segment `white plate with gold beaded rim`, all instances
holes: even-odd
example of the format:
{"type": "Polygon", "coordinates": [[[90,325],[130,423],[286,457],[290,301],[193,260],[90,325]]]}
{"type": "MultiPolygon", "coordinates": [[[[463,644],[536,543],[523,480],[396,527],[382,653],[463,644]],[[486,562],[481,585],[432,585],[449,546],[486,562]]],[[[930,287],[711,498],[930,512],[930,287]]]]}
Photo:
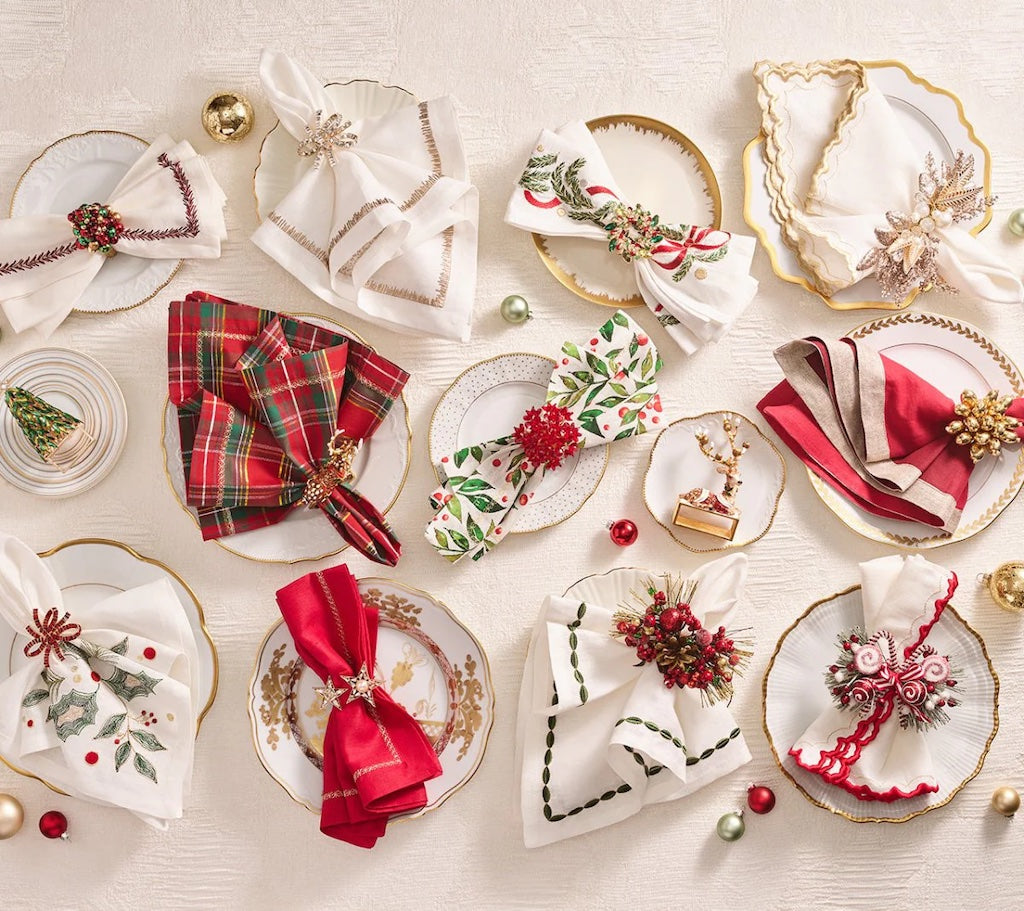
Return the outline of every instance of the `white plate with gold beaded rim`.
{"type": "MultiPolygon", "coordinates": [[[[197,732],[216,699],[219,679],[219,660],[213,641],[206,627],[203,609],[196,595],[179,575],[160,561],[141,555],[124,543],[103,539],[80,539],[63,543],[39,555],[60,586],[67,610],[74,616],[76,608],[94,604],[121,592],[165,578],[169,581],[185,612],[195,637],[199,659],[199,698],[196,706],[197,732]]],[[[27,660],[23,651],[28,639],[5,624],[0,624],[0,682],[25,665],[27,660]]],[[[7,763],[14,770],[29,777],[38,777],[7,763]]],[[[37,779],[57,791],[42,779],[37,779]]]]}
{"type": "MultiPolygon", "coordinates": [[[[213,540],[217,545],[234,554],[258,562],[292,563],[334,556],[349,547],[320,510],[297,508],[278,524],[213,540]]],[[[353,464],[354,488],[374,504],[386,515],[395,503],[406,481],[411,459],[412,432],[404,392],[395,401],[390,411],[375,433],[361,446],[353,464]]],[[[181,508],[199,525],[197,512],[186,504],[185,482],[180,452],[180,437],[176,409],[165,399],[162,442],[166,478],[181,508]]],[[[363,339],[345,326],[329,318],[299,312],[288,315],[314,325],[333,330],[364,343],[363,339]]]]}
{"type": "MultiPolygon", "coordinates": [[[[426,783],[427,803],[422,809],[399,818],[414,818],[438,807],[471,779],[483,758],[493,720],[495,699],[488,661],[482,646],[445,605],[426,593],[389,579],[365,578],[357,581],[364,603],[380,612],[375,674],[390,695],[418,721],[441,761],[443,775],[426,783]]],[[[248,709],[256,752],[268,773],[297,801],[318,814],[322,804],[323,742],[329,713],[313,690],[323,683],[299,658],[287,626],[280,620],[269,631],[260,648],[250,686],[248,709]]]]}
{"type": "Polygon", "coordinates": [[[962,702],[949,710],[950,721],[924,733],[940,790],[932,794],[889,802],[862,800],[797,765],[788,751],[821,712],[832,703],[824,678],[826,668],[836,660],[838,634],[864,623],[860,586],[855,586],[812,605],[781,635],[764,675],[762,722],[766,738],[780,770],[810,802],[854,822],[902,822],[945,805],[980,771],[999,726],[998,706],[999,682],[981,636],[949,605],[929,633],[927,641],[957,669],[957,689],[964,694],[962,702]]]}
{"type": "MultiPolygon", "coordinates": [[[[431,419],[428,443],[431,464],[439,481],[438,468],[463,448],[486,442],[511,433],[528,409],[543,405],[555,361],[543,356],[527,353],[508,353],[480,362],[465,370],[440,397],[431,419]]],[[[528,504],[515,507],[503,525],[509,534],[533,532],[559,524],[574,515],[597,489],[607,466],[608,446],[586,448],[568,459],[556,470],[547,472],[531,494],[528,504]]]]}
{"type": "MultiPolygon", "coordinates": [[[[958,149],[973,154],[986,196],[991,193],[991,158],[988,148],[977,136],[957,96],[924,80],[899,61],[863,61],[870,71],[869,78],[884,93],[900,124],[919,153],[923,171],[927,152],[932,152],[939,161],[952,161],[958,149]]],[[[766,166],[763,155],[764,136],[760,133],[745,146],[742,158],[745,182],[744,217],[747,224],[756,233],[776,275],[815,294],[833,309],[876,309],[897,310],[907,308],[918,295],[916,289],[900,302],[883,301],[877,281],[870,276],[830,297],[821,294],[803,270],[795,254],[782,238],[781,228],[771,212],[771,201],[765,188],[766,166]]],[[[969,231],[976,236],[990,222],[992,215],[989,211],[971,218],[969,231]]]]}
{"type": "MultiPolygon", "coordinates": [[[[964,389],[971,389],[980,394],[994,388],[1003,394],[1024,395],[1024,381],[1018,369],[996,345],[971,325],[945,316],[922,312],[905,312],[869,322],[848,333],[848,338],[865,341],[893,360],[911,369],[957,403],[964,389]]],[[[975,467],[970,477],[968,496],[959,525],[953,533],[936,533],[935,529],[913,522],[892,520],[873,515],[856,506],[808,470],[812,485],[825,504],[846,525],[861,535],[882,543],[916,549],[933,548],[969,538],[990,525],[1018,494],[1024,482],[1024,446],[1005,450],[998,458],[988,457],[975,467]]]]}
{"type": "Polygon", "coordinates": [[[786,481],[785,461],[780,452],[754,422],[733,411],[716,411],[674,421],[659,434],[652,449],[643,485],[643,495],[646,507],[656,521],[680,544],[692,552],[705,553],[747,546],[763,537],[773,524],[786,481]],[[715,452],[730,452],[723,421],[727,418],[738,424],[736,442],[750,445],[739,461],[740,485],[736,500],[740,515],[733,541],[729,541],[674,525],[673,520],[679,496],[694,488],[705,488],[720,494],[725,477],[716,470],[715,464],[703,455],[695,438],[695,432],[705,431],[715,452]]]}
{"type": "MultiPolygon", "coordinates": [[[[587,125],[625,199],[645,207],[658,215],[664,223],[721,226],[722,202],[719,187],[712,168],[699,148],[683,134],[667,124],[649,117],[621,114],[601,117],[588,121],[587,125]]],[[[584,238],[556,237],[533,234],[534,243],[543,262],[557,280],[576,295],[595,303],[619,308],[643,305],[632,265],[609,253],[607,246],[584,238]]]]}
{"type": "MultiPolygon", "coordinates": [[[[299,156],[296,151],[298,141],[278,122],[267,134],[261,146],[258,164],[254,174],[254,192],[259,217],[262,222],[296,185],[304,174],[314,166],[314,158],[299,156]]],[[[325,87],[328,96],[345,118],[352,121],[384,115],[417,102],[417,98],[407,90],[370,80],[358,79],[343,83],[328,83],[325,87]]]]}
{"type": "MultiPolygon", "coordinates": [[[[148,146],[147,142],[131,134],[115,131],[90,131],[65,137],[46,148],[29,166],[20,178],[13,195],[10,210],[11,217],[40,214],[67,214],[83,203],[106,202],[113,190],[148,146]]],[[[151,299],[170,281],[182,264],[182,260],[144,258],[120,254],[105,260],[97,274],[75,304],[75,312],[105,313],[130,309],[151,299]]],[[[71,239],[71,227],[69,223],[68,235],[71,239]]]]}
{"type": "Polygon", "coordinates": [[[0,396],[0,477],[15,487],[38,496],[57,498],[74,496],[95,486],[111,471],[119,459],[127,437],[128,421],[126,404],[122,392],[109,372],[97,362],[81,352],[58,348],[43,348],[20,355],[0,368],[0,385],[18,386],[82,421],[82,426],[93,441],[82,440],[80,460],[63,471],[44,461],[31,445],[0,396]]]}

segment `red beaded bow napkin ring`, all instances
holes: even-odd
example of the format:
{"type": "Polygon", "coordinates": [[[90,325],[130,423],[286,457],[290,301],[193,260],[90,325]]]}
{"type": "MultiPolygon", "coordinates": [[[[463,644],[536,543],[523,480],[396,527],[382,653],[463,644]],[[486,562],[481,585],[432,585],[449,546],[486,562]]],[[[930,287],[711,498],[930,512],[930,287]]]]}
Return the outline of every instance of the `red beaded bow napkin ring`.
{"type": "Polygon", "coordinates": [[[63,646],[77,639],[82,634],[82,628],[79,624],[70,622],[70,613],[65,612],[62,617],[56,608],[50,608],[41,620],[38,608],[33,610],[33,623],[25,627],[30,640],[23,650],[26,657],[33,658],[42,655],[44,667],[49,669],[51,657],[54,653],[59,661],[63,661],[65,657],[63,646]]]}

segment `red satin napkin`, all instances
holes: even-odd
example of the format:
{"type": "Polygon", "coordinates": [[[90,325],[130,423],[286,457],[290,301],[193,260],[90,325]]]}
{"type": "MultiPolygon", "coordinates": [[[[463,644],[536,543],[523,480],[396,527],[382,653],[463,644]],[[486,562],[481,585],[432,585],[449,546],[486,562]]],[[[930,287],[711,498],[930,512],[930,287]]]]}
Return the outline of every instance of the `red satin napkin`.
{"type": "Polygon", "coordinates": [[[345,565],[323,571],[308,574],[277,592],[277,601],[301,658],[319,678],[342,691],[336,710],[332,708],[324,738],[322,832],[331,837],[368,849],[384,834],[389,817],[423,808],[426,802],[425,782],[443,773],[437,755],[418,723],[380,685],[372,690],[374,705],[359,697],[349,701],[350,688],[342,678],[356,676],[363,665],[374,675],[379,612],[363,604],[356,581],[345,565]]]}

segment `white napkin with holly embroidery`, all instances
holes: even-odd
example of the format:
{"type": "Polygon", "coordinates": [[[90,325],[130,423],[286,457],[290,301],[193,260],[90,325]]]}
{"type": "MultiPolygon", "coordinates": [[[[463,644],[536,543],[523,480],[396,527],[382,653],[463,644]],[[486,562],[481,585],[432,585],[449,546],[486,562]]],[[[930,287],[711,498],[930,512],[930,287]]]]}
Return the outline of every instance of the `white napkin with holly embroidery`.
{"type": "Polygon", "coordinates": [[[67,612],[58,583],[42,561],[17,538],[0,534],[0,617],[18,632],[10,676],[0,682],[0,753],[9,763],[74,796],[97,803],[122,807],[162,829],[169,819],[180,818],[191,780],[199,696],[199,663],[194,633],[172,588],[165,578],[67,612]]]}
{"type": "MultiPolygon", "coordinates": [[[[613,638],[615,604],[582,603],[570,598],[549,596],[543,605],[529,647],[519,702],[516,759],[525,845],[531,849],[623,821],[649,804],[673,800],[692,793],[751,760],[743,737],[726,703],[703,706],[699,690],[669,687],[654,663],[638,663],[636,650],[613,638]]],[[[690,605],[696,618],[709,630],[728,625],[743,594],[747,571],[747,556],[736,553],[707,564],[688,577],[698,584],[690,605]]]]}

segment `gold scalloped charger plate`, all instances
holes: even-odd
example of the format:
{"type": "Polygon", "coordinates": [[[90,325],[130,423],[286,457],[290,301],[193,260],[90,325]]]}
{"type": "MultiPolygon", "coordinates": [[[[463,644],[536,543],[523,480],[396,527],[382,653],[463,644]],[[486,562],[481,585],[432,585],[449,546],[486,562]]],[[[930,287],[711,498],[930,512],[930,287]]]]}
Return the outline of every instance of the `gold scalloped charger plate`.
{"type": "MultiPolygon", "coordinates": [[[[321,510],[297,508],[278,524],[213,540],[216,544],[231,553],[258,562],[292,563],[334,556],[351,546],[341,538],[321,510]]],[[[407,404],[403,391],[373,436],[363,443],[353,463],[354,489],[370,500],[386,515],[396,502],[407,479],[411,458],[412,433],[407,404]]],[[[166,398],[162,415],[163,427],[162,445],[166,478],[180,507],[190,515],[198,528],[199,522],[196,510],[186,504],[186,488],[180,449],[180,436],[176,410],[166,398]]],[[[366,343],[359,335],[335,320],[308,313],[295,312],[288,315],[366,343]]]]}
{"type": "MultiPolygon", "coordinates": [[[[658,214],[663,222],[721,226],[722,200],[716,177],[708,161],[696,144],[672,126],[645,116],[622,114],[591,119],[587,124],[625,200],[644,206],[658,214]]],[[[606,245],[583,238],[545,236],[536,233],[532,236],[541,260],[557,280],[576,295],[592,302],[615,307],[641,306],[643,301],[638,291],[633,267],[617,256],[610,255],[606,245]]]]}
{"type": "Polygon", "coordinates": [[[658,436],[652,449],[643,484],[644,502],[651,515],[678,544],[695,553],[708,553],[743,547],[753,543],[765,536],[773,524],[786,481],[785,461],[780,452],[755,424],[744,416],[732,411],[715,411],[692,417],[684,417],[668,425],[658,436]],[[737,442],[750,444],[740,463],[741,484],[736,499],[740,515],[734,539],[730,541],[672,524],[679,496],[694,488],[705,488],[720,494],[724,478],[701,452],[694,435],[699,431],[704,431],[717,451],[727,450],[728,441],[722,425],[726,417],[739,422],[737,442]]]}
{"type": "Polygon", "coordinates": [[[928,642],[962,671],[956,677],[965,699],[954,709],[950,709],[950,721],[927,732],[926,736],[940,790],[932,794],[890,802],[861,800],[797,765],[787,752],[832,700],[823,678],[826,669],[835,659],[837,634],[864,622],[859,585],[811,605],[780,638],[766,670],[763,683],[763,727],[775,760],[784,774],[810,802],[854,822],[903,822],[945,805],[979,773],[998,729],[999,682],[982,637],[949,605],[928,635],[928,642]]]}
{"type": "MultiPolygon", "coordinates": [[[[149,144],[139,137],[118,131],[90,131],[67,136],[48,146],[26,169],[15,188],[10,207],[10,217],[44,214],[66,215],[84,203],[107,201],[112,192],[149,144]]],[[[184,260],[142,258],[123,254],[105,259],[99,271],[76,302],[74,312],[106,313],[130,309],[151,299],[170,281],[184,260]]]]}
{"type": "MultiPolygon", "coordinates": [[[[202,605],[187,583],[171,568],[157,560],[141,555],[124,543],[102,539],[80,539],[63,543],[39,555],[62,590],[65,607],[74,615],[77,607],[89,606],[126,590],[164,579],[170,583],[184,610],[194,634],[199,657],[198,688],[194,696],[198,732],[203,720],[211,709],[217,695],[219,676],[219,661],[215,646],[206,626],[202,605]]],[[[24,666],[27,661],[23,651],[28,639],[5,624],[0,624],[0,682],[24,666]]],[[[15,771],[41,781],[53,790],[59,790],[42,779],[2,760],[15,771]]]]}
{"type": "MultiPolygon", "coordinates": [[[[848,333],[849,338],[866,341],[888,357],[912,370],[956,402],[965,388],[981,392],[995,389],[1004,394],[1024,395],[1024,379],[1017,368],[997,346],[972,325],[945,316],[922,312],[907,312],[871,321],[848,333]]],[[[1004,451],[998,458],[989,457],[978,464],[971,474],[967,500],[960,523],[954,532],[947,534],[917,523],[887,519],[866,512],[842,496],[808,469],[808,475],[815,491],[829,509],[853,531],[878,542],[907,548],[922,549],[938,547],[971,537],[990,525],[1015,498],[1024,484],[1024,447],[1004,451]]]]}
{"type": "MultiPolygon", "coordinates": [[[[905,65],[896,61],[861,61],[871,71],[870,78],[884,93],[911,142],[919,150],[922,169],[928,152],[932,152],[938,161],[952,161],[958,149],[975,156],[977,172],[982,176],[985,195],[991,193],[991,158],[988,148],[977,136],[957,95],[933,85],[915,74],[905,65]]],[[[760,133],[745,146],[742,158],[745,182],[744,201],[744,219],[757,235],[770,260],[774,273],[786,281],[803,287],[837,310],[864,309],[900,310],[909,306],[918,294],[914,290],[901,302],[885,301],[876,279],[868,277],[830,297],[820,294],[783,238],[780,227],[771,212],[769,196],[765,187],[766,167],[763,155],[764,136],[760,133]]],[[[977,235],[991,220],[992,212],[973,217],[969,233],[977,235]]]]}
{"type": "MultiPolygon", "coordinates": [[[[390,695],[415,718],[434,747],[442,766],[442,776],[426,782],[427,802],[420,810],[393,819],[418,817],[440,805],[468,782],[482,761],[493,720],[495,698],[487,657],[477,638],[441,602],[425,592],[383,578],[365,578],[357,581],[365,604],[381,611],[375,674],[390,695]]],[[[329,713],[313,690],[324,684],[297,655],[288,627],[280,620],[269,631],[259,651],[249,693],[248,708],[256,753],[268,773],[299,803],[318,814],[322,805],[323,744],[329,713]]]]}

